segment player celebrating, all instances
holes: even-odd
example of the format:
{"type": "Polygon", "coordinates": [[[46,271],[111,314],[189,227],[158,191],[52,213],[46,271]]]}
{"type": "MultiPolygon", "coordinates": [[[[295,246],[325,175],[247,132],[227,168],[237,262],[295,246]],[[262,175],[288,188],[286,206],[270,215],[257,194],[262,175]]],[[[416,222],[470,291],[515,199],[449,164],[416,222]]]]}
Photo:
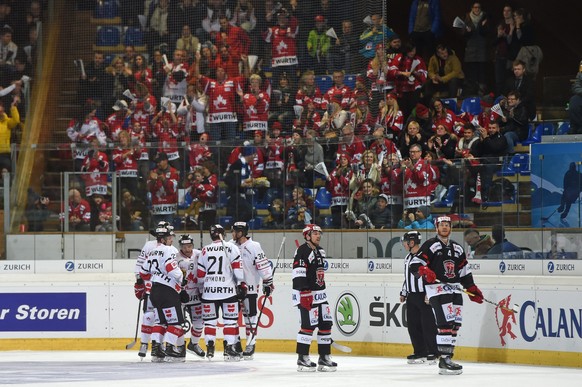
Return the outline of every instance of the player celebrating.
{"type": "Polygon", "coordinates": [[[452,227],[450,216],[439,216],[434,223],[438,234],[425,242],[410,264],[410,272],[424,277],[426,282],[425,289],[436,319],[437,329],[437,347],[441,357],[439,361],[439,374],[446,375],[457,375],[462,373],[462,366],[451,361],[456,343],[457,333],[461,326],[463,301],[461,284],[470,294],[470,300],[479,303],[483,303],[483,294],[475,284],[462,246],[450,238],[452,227]]]}
{"type": "Polygon", "coordinates": [[[243,312],[246,328],[246,347],[243,353],[244,360],[252,360],[254,355],[256,338],[256,329],[258,324],[257,307],[258,291],[261,279],[263,284],[263,295],[268,298],[274,289],[273,280],[273,273],[271,265],[264,252],[259,242],[252,240],[248,235],[249,227],[246,222],[235,222],[232,227],[232,237],[240,250],[244,277],[248,286],[248,291],[247,296],[243,301],[243,312]]]}
{"type": "Polygon", "coordinates": [[[296,352],[298,356],[297,364],[299,372],[312,372],[316,370],[316,364],[309,359],[309,351],[314,329],[318,328],[317,340],[319,357],[317,370],[325,372],[335,372],[338,364],[330,360],[331,346],[331,329],[333,320],[327,298],[324,274],[325,251],[320,247],[320,243],[322,231],[320,227],[314,224],[307,224],[303,230],[303,235],[306,242],[295,251],[292,273],[293,291],[293,302],[298,308],[300,314],[301,326],[297,338],[296,352]]]}
{"type": "Polygon", "coordinates": [[[172,246],[173,238],[173,233],[168,227],[159,227],[154,231],[159,245],[150,252],[140,270],[141,277],[145,280],[151,280],[152,284],[150,295],[152,303],[156,310],[157,316],[152,332],[152,362],[185,362],[184,332],[182,326],[184,320],[180,298],[181,287],[183,276],[176,260],[177,249],[172,246]],[[165,351],[162,347],[165,342],[165,351]]]}
{"type": "MultiPolygon", "coordinates": [[[[137,298],[144,301],[143,311],[140,334],[140,349],[137,356],[144,358],[146,355],[154,324],[155,316],[154,309],[150,297],[151,283],[150,279],[145,281],[140,275],[140,271],[142,266],[145,262],[150,252],[156,248],[159,244],[158,240],[154,239],[146,242],[142,248],[136,262],[134,273],[136,277],[136,282],[134,285],[134,291],[137,298]]],[[[167,227],[173,234],[173,226],[164,221],[158,223],[157,228],[162,227],[167,227]]],[[[155,231],[150,231],[151,236],[155,236],[155,231]]]]}
{"type": "Polygon", "coordinates": [[[205,353],[198,343],[203,331],[202,306],[200,299],[199,290],[196,281],[198,259],[201,251],[194,248],[194,242],[192,237],[188,233],[180,236],[179,242],[180,248],[177,259],[180,268],[185,276],[185,283],[184,288],[180,294],[181,300],[191,319],[191,338],[189,343],[186,347],[187,351],[202,358],[205,358],[205,353]]]}
{"type": "Polygon", "coordinates": [[[214,357],[218,312],[221,308],[224,326],[223,333],[227,345],[225,349],[225,361],[239,361],[241,357],[234,347],[238,333],[239,300],[243,300],[246,295],[247,288],[244,278],[239,248],[233,243],[224,241],[225,229],[220,225],[213,225],[210,229],[210,236],[213,242],[204,247],[198,260],[197,278],[203,305],[203,318],[205,325],[204,331],[207,348],[207,356],[209,360],[214,357]]]}

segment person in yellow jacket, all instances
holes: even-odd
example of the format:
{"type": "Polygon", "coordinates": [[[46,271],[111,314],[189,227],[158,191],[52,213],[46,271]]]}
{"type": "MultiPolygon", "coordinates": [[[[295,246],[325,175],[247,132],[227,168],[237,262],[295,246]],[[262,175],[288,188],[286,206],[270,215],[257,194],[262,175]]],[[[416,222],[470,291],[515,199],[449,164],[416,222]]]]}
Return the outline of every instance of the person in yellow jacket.
{"type": "Polygon", "coordinates": [[[20,122],[20,117],[17,106],[20,101],[19,97],[15,96],[10,107],[10,116],[7,115],[5,109],[4,104],[0,101],[0,171],[10,171],[11,167],[11,137],[12,131],[20,122]]]}
{"type": "Polygon", "coordinates": [[[429,59],[428,70],[428,79],[426,85],[426,91],[429,98],[436,92],[441,92],[443,91],[448,92],[448,98],[456,98],[458,91],[463,84],[464,76],[460,60],[447,46],[440,44],[436,47],[435,54],[429,59]]]}

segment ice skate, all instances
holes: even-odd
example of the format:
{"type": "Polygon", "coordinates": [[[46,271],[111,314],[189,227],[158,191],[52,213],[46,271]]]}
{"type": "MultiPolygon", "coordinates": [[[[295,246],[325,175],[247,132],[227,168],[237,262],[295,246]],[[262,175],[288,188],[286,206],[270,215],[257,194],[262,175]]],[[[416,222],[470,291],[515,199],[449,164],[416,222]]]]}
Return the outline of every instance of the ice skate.
{"type": "Polygon", "coordinates": [[[241,342],[239,337],[237,342],[234,344],[234,348],[235,350],[242,359],[243,355],[243,351],[241,342]]]}
{"type": "Polygon", "coordinates": [[[187,347],[187,351],[199,357],[204,358],[206,354],[204,350],[200,347],[198,343],[194,343],[191,339],[187,347]]]}
{"type": "Polygon", "coordinates": [[[145,359],[148,349],[148,343],[141,343],[140,348],[138,354],[138,356],[142,358],[142,361],[144,357],[145,359]]]}
{"type": "Polygon", "coordinates": [[[319,357],[317,370],[321,372],[335,372],[337,369],[337,363],[332,361],[330,357],[330,355],[323,355],[319,357]]]}
{"type": "Polygon", "coordinates": [[[166,347],[166,351],[165,349],[166,356],[164,360],[166,362],[185,362],[185,345],[177,346],[175,346],[171,344],[167,344],[166,347]]]}
{"type": "Polygon", "coordinates": [[[214,357],[215,347],[214,341],[209,341],[207,344],[207,348],[206,357],[210,360],[214,357]]]}
{"type": "Polygon", "coordinates": [[[300,372],[315,372],[317,368],[317,365],[313,362],[310,359],[308,355],[299,355],[299,357],[297,361],[297,367],[298,365],[297,371],[300,372]]]}
{"type": "Polygon", "coordinates": [[[254,356],[255,349],[255,345],[253,344],[248,344],[245,349],[243,353],[243,356],[244,360],[253,360],[254,356]]]}
{"type": "Polygon", "coordinates": [[[228,345],[225,347],[225,351],[224,360],[227,362],[236,362],[240,361],[242,357],[236,349],[236,344],[232,344],[234,345],[228,345]]]}
{"type": "Polygon", "coordinates": [[[162,344],[155,341],[152,341],[151,356],[151,361],[154,362],[163,362],[166,355],[162,346],[162,344]]]}
{"type": "Polygon", "coordinates": [[[407,363],[410,364],[423,364],[427,362],[427,358],[428,357],[419,355],[413,354],[408,356],[407,357],[407,363]]]}
{"type": "Polygon", "coordinates": [[[450,358],[451,357],[445,356],[447,357],[441,357],[439,363],[439,374],[444,375],[457,375],[462,374],[462,366],[458,364],[453,362],[450,358]]]}
{"type": "Polygon", "coordinates": [[[427,362],[429,365],[433,365],[437,363],[438,357],[438,356],[433,354],[429,354],[428,356],[427,354],[427,362]]]}

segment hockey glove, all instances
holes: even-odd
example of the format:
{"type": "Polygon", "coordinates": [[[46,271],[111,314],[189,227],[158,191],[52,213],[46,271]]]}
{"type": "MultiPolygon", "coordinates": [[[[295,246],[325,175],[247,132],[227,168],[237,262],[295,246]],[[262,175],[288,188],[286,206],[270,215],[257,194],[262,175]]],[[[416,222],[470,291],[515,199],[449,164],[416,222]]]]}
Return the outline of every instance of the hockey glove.
{"type": "Polygon", "coordinates": [[[186,290],[182,290],[180,293],[180,299],[181,303],[185,304],[189,302],[190,301],[190,297],[186,290]]]}
{"type": "Polygon", "coordinates": [[[263,282],[263,294],[267,297],[269,297],[273,291],[274,289],[273,278],[269,278],[271,279],[265,280],[263,282]]]}
{"type": "Polygon", "coordinates": [[[473,285],[468,288],[467,289],[468,295],[471,301],[475,302],[480,304],[483,303],[483,295],[479,288],[475,285],[473,285]]]}
{"type": "Polygon", "coordinates": [[[136,298],[140,300],[143,299],[143,298],[145,294],[145,286],[144,281],[142,278],[138,278],[135,283],[134,286],[134,291],[136,298]]]}
{"type": "Polygon", "coordinates": [[[307,290],[300,292],[300,306],[305,309],[308,310],[312,309],[313,297],[311,291],[307,290]]]}
{"type": "Polygon", "coordinates": [[[244,300],[247,294],[248,288],[246,283],[245,282],[241,282],[240,284],[236,286],[236,297],[240,300],[244,300]]]}
{"type": "Polygon", "coordinates": [[[436,280],[436,276],[435,272],[426,266],[422,266],[418,269],[418,273],[425,278],[426,282],[430,284],[435,282],[436,280]]]}

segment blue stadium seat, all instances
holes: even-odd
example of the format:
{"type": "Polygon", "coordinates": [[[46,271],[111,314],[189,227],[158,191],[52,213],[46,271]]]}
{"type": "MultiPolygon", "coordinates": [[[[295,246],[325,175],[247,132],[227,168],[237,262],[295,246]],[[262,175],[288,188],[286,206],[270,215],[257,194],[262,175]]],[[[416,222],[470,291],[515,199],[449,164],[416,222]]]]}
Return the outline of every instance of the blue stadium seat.
{"type": "Polygon", "coordinates": [[[126,27],[125,31],[124,40],[124,45],[127,46],[143,46],[144,44],[144,35],[140,28],[136,27],[126,27]]]}
{"type": "Polygon", "coordinates": [[[477,115],[481,113],[482,109],[479,97],[470,97],[464,99],[461,105],[461,112],[464,112],[469,113],[473,115],[477,115]]]}
{"type": "Polygon", "coordinates": [[[119,27],[111,26],[99,26],[97,32],[96,45],[100,47],[118,46],[121,42],[121,33],[119,27]]]}
{"type": "Polygon", "coordinates": [[[451,185],[448,189],[446,194],[442,201],[438,201],[434,203],[433,204],[434,207],[442,208],[447,207],[452,207],[456,198],[459,187],[458,185],[451,185]]]}
{"type": "Polygon", "coordinates": [[[323,223],[323,227],[326,229],[333,228],[333,219],[331,215],[327,215],[329,216],[325,216],[323,223]]]}
{"type": "Polygon", "coordinates": [[[536,126],[533,130],[530,130],[530,134],[526,140],[521,143],[524,145],[529,145],[533,143],[540,143],[542,135],[553,135],[555,128],[553,123],[545,122],[547,123],[541,123],[536,126]]]}
{"type": "Polygon", "coordinates": [[[228,199],[228,195],[225,188],[220,188],[219,191],[219,195],[218,202],[219,208],[225,208],[227,205],[228,199]]]}
{"type": "Polygon", "coordinates": [[[457,98],[445,98],[441,99],[441,100],[443,104],[444,104],[446,108],[452,111],[456,114],[458,114],[460,113],[458,109],[457,100],[457,98]]]}
{"type": "Polygon", "coordinates": [[[178,203],[178,208],[181,209],[185,209],[189,207],[193,200],[190,189],[185,189],[184,198],[183,196],[183,201],[178,203]]]}
{"type": "Polygon", "coordinates": [[[261,229],[263,224],[263,220],[262,217],[256,217],[254,218],[249,220],[248,223],[249,229],[253,230],[257,230],[261,229]]]}
{"type": "Polygon", "coordinates": [[[231,216],[220,216],[219,219],[219,224],[223,226],[225,230],[230,230],[233,224],[233,217],[231,216]]]}
{"type": "Polygon", "coordinates": [[[314,203],[316,208],[321,209],[328,209],[331,205],[331,199],[332,195],[331,194],[325,187],[321,187],[316,194],[314,203]]]}
{"type": "Polygon", "coordinates": [[[353,90],[355,87],[357,75],[353,74],[349,74],[351,75],[346,75],[345,78],[344,82],[346,86],[350,87],[353,90]]]}
{"type": "Polygon", "coordinates": [[[511,161],[513,165],[514,170],[518,173],[523,176],[527,176],[531,175],[530,161],[528,152],[514,155],[511,161]]]}
{"type": "Polygon", "coordinates": [[[559,135],[561,135],[568,134],[568,133],[570,129],[570,125],[569,121],[564,121],[559,124],[558,127],[556,134],[559,135]]]}
{"type": "Polygon", "coordinates": [[[106,19],[110,19],[114,18],[118,16],[118,9],[117,2],[114,0],[110,1],[107,0],[103,1],[96,2],[94,13],[94,18],[106,19]]]}
{"type": "Polygon", "coordinates": [[[324,93],[329,89],[332,87],[333,83],[332,77],[327,75],[318,75],[320,76],[315,76],[315,82],[316,84],[319,88],[322,93],[324,93]]]}

